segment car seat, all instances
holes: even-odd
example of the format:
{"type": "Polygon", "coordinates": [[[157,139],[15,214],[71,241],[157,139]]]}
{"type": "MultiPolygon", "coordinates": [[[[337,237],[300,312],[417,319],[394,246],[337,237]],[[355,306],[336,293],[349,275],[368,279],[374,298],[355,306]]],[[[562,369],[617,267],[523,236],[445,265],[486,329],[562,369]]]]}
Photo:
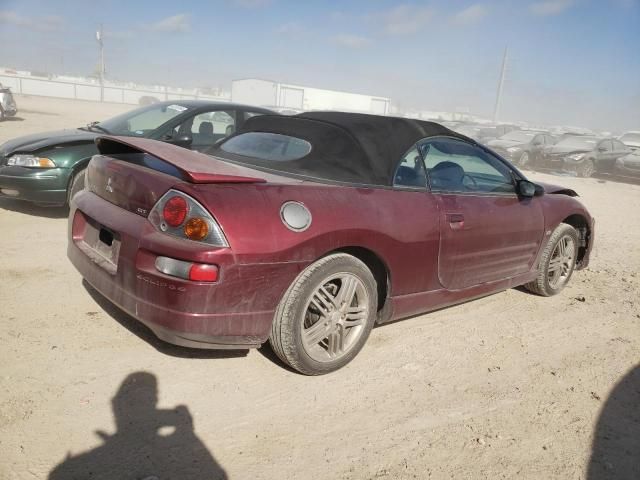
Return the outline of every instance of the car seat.
{"type": "Polygon", "coordinates": [[[431,187],[438,190],[453,190],[455,191],[463,189],[463,180],[465,173],[461,166],[453,162],[448,161],[444,161],[437,164],[431,169],[430,174],[431,187]]]}

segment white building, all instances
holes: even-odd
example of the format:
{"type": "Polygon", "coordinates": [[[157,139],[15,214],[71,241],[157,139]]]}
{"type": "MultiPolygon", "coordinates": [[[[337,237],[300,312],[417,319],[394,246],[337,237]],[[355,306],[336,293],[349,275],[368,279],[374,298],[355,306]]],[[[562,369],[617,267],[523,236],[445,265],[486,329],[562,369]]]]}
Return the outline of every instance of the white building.
{"type": "Polygon", "coordinates": [[[333,110],[369,113],[383,115],[389,114],[390,102],[389,98],[322,89],[281,83],[253,78],[233,80],[231,96],[233,102],[253,105],[309,111],[314,110],[333,110]]]}

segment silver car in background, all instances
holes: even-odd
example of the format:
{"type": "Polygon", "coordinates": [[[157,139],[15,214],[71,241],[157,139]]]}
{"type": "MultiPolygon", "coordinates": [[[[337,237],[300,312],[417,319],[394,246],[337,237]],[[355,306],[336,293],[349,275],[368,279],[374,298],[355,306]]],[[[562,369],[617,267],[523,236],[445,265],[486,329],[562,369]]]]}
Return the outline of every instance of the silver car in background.
{"type": "Polygon", "coordinates": [[[10,90],[10,88],[0,85],[0,121],[4,120],[6,117],[10,117],[14,116],[17,112],[17,107],[13,96],[10,90]]]}

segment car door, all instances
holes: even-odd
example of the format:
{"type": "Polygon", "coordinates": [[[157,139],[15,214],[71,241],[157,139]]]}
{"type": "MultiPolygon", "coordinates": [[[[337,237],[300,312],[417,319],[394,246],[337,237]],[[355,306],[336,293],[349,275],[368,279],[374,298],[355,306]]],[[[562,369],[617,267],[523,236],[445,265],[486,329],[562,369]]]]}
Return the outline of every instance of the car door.
{"type": "Polygon", "coordinates": [[[420,146],[426,167],[429,186],[439,205],[440,240],[438,266],[438,275],[441,283],[447,290],[458,290],[489,282],[510,278],[531,271],[544,235],[544,219],[539,197],[520,198],[516,193],[515,173],[507,164],[484,149],[460,140],[448,137],[438,137],[425,140],[420,146]]]}

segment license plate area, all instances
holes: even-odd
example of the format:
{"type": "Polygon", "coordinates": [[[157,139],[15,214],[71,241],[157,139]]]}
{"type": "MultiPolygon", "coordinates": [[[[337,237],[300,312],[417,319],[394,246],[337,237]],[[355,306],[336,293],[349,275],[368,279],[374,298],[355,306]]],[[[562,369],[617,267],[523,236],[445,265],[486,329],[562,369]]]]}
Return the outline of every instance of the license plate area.
{"type": "Polygon", "coordinates": [[[87,216],[79,214],[83,216],[84,224],[81,232],[74,232],[74,240],[76,244],[92,261],[111,274],[115,275],[117,271],[118,260],[121,244],[120,235],[95,221],[87,216]]]}

